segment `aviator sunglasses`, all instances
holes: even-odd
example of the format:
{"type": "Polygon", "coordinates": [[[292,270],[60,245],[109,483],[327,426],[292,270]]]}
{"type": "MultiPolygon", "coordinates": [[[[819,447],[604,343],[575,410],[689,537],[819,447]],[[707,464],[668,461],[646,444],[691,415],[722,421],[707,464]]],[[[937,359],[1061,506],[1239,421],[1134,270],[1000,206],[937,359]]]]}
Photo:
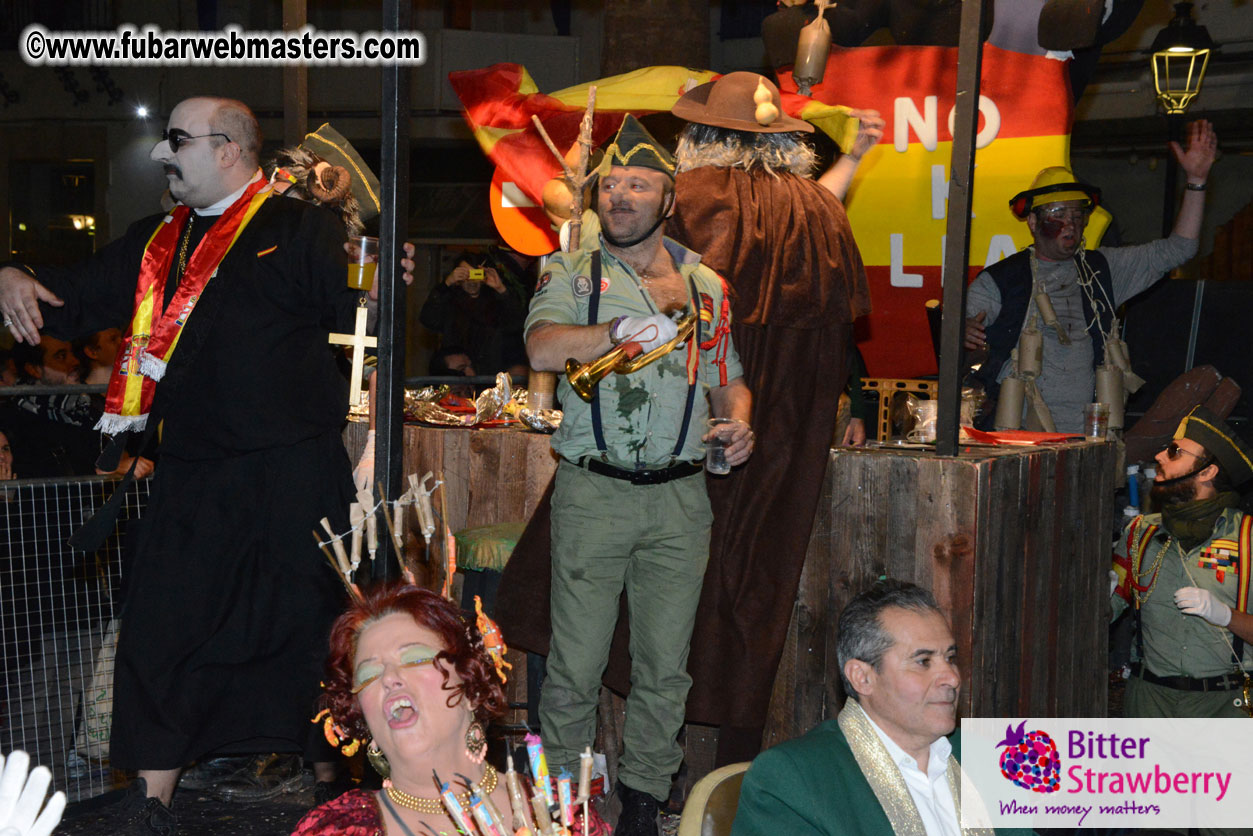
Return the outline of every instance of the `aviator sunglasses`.
{"type": "Polygon", "coordinates": [[[1175,442],[1171,442],[1165,449],[1166,454],[1170,460],[1177,460],[1182,454],[1186,454],[1200,459],[1200,455],[1182,448],[1175,442]]]}
{"type": "Polygon", "coordinates": [[[162,140],[167,141],[172,152],[176,154],[182,146],[190,142],[195,139],[215,136],[219,136],[225,138],[227,142],[233,142],[228,135],[221,133],[213,133],[193,136],[183,129],[168,129],[162,131],[162,140]]]}

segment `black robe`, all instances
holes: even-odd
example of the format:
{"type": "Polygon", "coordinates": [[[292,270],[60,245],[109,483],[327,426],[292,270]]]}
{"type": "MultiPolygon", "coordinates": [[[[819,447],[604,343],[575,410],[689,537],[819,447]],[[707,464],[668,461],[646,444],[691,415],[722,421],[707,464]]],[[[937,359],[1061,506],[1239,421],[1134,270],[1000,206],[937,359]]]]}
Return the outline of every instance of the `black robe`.
{"type": "MultiPolygon", "coordinates": [[[[343,531],[352,491],[350,464],[339,434],[346,412],[347,386],[336,368],[327,332],[350,330],[359,294],[346,288],[345,230],[329,210],[275,196],[266,201],[240,236],[197,302],[155,397],[151,419],[162,419],[162,456],[128,567],[116,667],[111,759],[119,769],[178,768],[210,752],[300,751],[320,755],[312,719],[327,650],[328,627],[344,605],[344,590],[311,538],[323,515],[343,531]]],[[[69,338],[129,321],[143,248],[162,216],[141,220],[82,265],[68,270],[40,269],[37,278],[67,303],[62,308],[42,307],[48,332],[69,338]]]]}

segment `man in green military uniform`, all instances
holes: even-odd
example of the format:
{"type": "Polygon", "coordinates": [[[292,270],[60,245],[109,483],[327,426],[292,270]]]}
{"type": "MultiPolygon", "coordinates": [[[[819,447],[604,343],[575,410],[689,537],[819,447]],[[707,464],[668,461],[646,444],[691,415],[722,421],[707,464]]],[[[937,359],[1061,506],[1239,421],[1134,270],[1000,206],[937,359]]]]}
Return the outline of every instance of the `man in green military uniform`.
{"type": "Polygon", "coordinates": [[[658,802],[666,798],[683,754],[676,741],[690,684],[685,665],[708,552],[712,517],[701,466],[708,414],[733,420],[717,429],[730,465],[742,464],[752,452],[751,397],[729,336],[729,309],[721,279],[692,252],[663,236],[661,226],[674,208],[673,159],[631,115],[605,151],[596,201],[601,230],[598,246],[555,255],[540,278],[526,323],[526,345],[533,368],[559,372],[569,357],[585,364],[628,342],[647,352],[675,341],[676,348],[632,374],[611,374],[598,385],[591,403],[583,402],[563,377],[558,393],[566,415],[552,443],[560,458],[552,502],[552,638],[539,714],[550,767],[575,772],[582,749],[593,742],[599,683],[605,667],[622,591],[626,591],[631,628],[632,688],[627,701],[618,793],[624,807],[615,834],[656,836],[658,802]],[[695,331],[689,338],[676,340],[674,314],[695,315],[695,331]]]}
{"type": "Polygon", "coordinates": [[[1246,671],[1253,668],[1253,657],[1244,643],[1253,641],[1253,616],[1248,613],[1250,538],[1253,519],[1235,508],[1239,497],[1233,489],[1253,475],[1253,450],[1225,423],[1205,407],[1195,407],[1181,422],[1171,443],[1155,457],[1159,466],[1151,495],[1162,513],[1137,517],[1127,527],[1117,547],[1111,582],[1116,584],[1113,600],[1115,618],[1129,607],[1138,624],[1136,644],[1138,655],[1126,693],[1125,714],[1129,717],[1246,717],[1246,671]]]}

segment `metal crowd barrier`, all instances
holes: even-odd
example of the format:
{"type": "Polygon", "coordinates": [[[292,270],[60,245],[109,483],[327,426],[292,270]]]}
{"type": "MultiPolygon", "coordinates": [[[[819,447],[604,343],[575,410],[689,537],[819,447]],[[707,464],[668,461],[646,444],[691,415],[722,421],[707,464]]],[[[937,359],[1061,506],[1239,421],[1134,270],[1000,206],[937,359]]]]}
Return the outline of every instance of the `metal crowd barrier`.
{"type": "Polygon", "coordinates": [[[112,706],[113,655],[118,627],[115,615],[122,576],[123,544],[130,526],[141,516],[149,494],[149,479],[137,480],[130,486],[114,532],[100,551],[89,555],[72,551],[66,540],[112,493],[117,482],[101,477],[0,481],[0,507],[5,523],[0,548],[0,672],[3,676],[0,698],[0,753],[23,748],[35,763],[50,767],[55,788],[64,789],[72,802],[111,790],[108,748],[112,706]]]}

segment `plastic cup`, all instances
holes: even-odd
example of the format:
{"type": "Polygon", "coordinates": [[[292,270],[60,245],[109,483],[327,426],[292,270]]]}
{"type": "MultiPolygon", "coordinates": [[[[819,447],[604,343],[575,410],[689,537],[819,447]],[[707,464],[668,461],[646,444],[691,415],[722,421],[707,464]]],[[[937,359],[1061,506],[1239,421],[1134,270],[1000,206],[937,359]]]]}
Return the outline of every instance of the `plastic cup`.
{"type": "Polygon", "coordinates": [[[711,418],[706,421],[707,429],[714,434],[706,443],[706,456],[705,469],[712,475],[728,475],[731,471],[731,467],[726,457],[726,442],[722,436],[724,433],[729,434],[731,425],[737,423],[734,419],[726,418],[711,418]]]}
{"type": "Polygon", "coordinates": [[[1105,403],[1090,403],[1084,407],[1084,422],[1085,436],[1092,439],[1105,439],[1109,428],[1110,406],[1105,403]]]}
{"type": "Polygon", "coordinates": [[[350,239],[349,244],[348,287],[356,290],[369,291],[373,285],[379,257],[379,245],[378,238],[370,236],[361,236],[350,239]]]}
{"type": "Polygon", "coordinates": [[[934,443],[936,439],[936,428],[938,412],[938,400],[933,400],[918,401],[915,416],[915,426],[907,435],[907,441],[914,443],[934,443]]]}

